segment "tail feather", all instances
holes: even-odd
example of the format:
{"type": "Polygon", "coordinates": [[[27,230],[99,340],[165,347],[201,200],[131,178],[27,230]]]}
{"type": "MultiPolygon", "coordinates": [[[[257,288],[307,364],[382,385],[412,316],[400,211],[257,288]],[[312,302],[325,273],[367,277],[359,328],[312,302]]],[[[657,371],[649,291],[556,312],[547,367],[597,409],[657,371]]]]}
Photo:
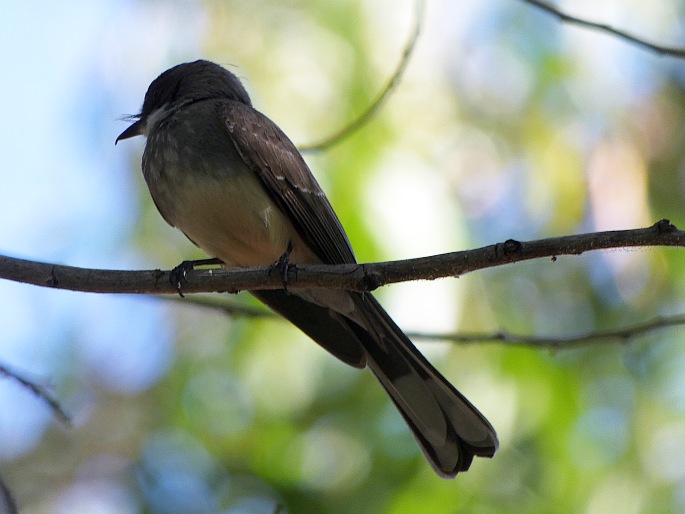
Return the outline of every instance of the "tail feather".
{"type": "Polygon", "coordinates": [[[296,325],[331,353],[349,364],[359,367],[369,366],[405,420],[427,459],[438,474],[446,478],[452,478],[469,468],[474,456],[492,457],[498,448],[498,440],[494,429],[483,415],[428,362],[379,304],[371,294],[350,293],[356,307],[354,321],[336,312],[280,290],[252,292],[255,296],[296,325]]]}
{"type": "Polygon", "coordinates": [[[427,458],[437,473],[446,478],[453,478],[459,472],[469,468],[474,456],[492,457],[498,448],[496,432],[484,416],[426,360],[373,297],[367,294],[354,295],[355,301],[362,312],[366,313],[371,330],[358,332],[367,353],[367,363],[402,415],[427,458]]]}

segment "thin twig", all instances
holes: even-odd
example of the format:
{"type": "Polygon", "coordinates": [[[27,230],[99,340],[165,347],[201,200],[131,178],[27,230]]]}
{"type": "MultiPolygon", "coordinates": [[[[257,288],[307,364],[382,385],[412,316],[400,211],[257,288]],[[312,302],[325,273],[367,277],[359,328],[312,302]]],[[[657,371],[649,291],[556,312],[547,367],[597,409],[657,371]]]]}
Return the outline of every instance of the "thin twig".
{"type": "Polygon", "coordinates": [[[564,336],[531,336],[514,334],[504,331],[489,334],[483,333],[438,334],[414,332],[406,332],[410,337],[430,341],[446,341],[458,343],[504,343],[519,346],[557,348],[594,344],[598,342],[611,343],[617,341],[623,343],[627,343],[642,335],[670,327],[685,325],[685,314],[659,317],[646,322],[612,330],[589,331],[583,334],[564,336]]]}
{"type": "Polygon", "coordinates": [[[178,296],[159,296],[158,298],[165,301],[170,301],[184,305],[191,305],[200,307],[204,309],[210,309],[219,311],[228,316],[234,318],[246,318],[250,319],[271,318],[277,318],[275,313],[263,307],[252,307],[231,302],[220,301],[202,297],[192,297],[182,298],[178,296]]]}
{"type": "Polygon", "coordinates": [[[377,97],[363,113],[347,125],[338,131],[320,141],[298,147],[301,152],[316,152],[325,150],[337,144],[358,130],[363,126],[368,123],[382,106],[388,98],[390,94],[395,88],[405,71],[416,44],[421,31],[423,16],[423,0],[417,0],[416,5],[416,19],[413,33],[410,38],[405,47],[400,60],[394,72],[377,97]]]}
{"type": "Polygon", "coordinates": [[[680,58],[685,58],[685,49],[681,48],[663,46],[655,43],[649,42],[642,38],[612,27],[604,23],[592,22],[585,19],[569,15],[561,11],[557,8],[545,2],[538,0],[520,0],[542,10],[558,18],[560,21],[571,24],[575,24],[583,27],[608,33],[645,49],[656,53],[659,55],[665,55],[680,58]]]}
{"type": "MultiPolygon", "coordinates": [[[[406,334],[413,339],[419,339],[429,342],[435,342],[444,341],[462,344],[503,343],[510,345],[536,347],[561,348],[591,344],[599,342],[610,343],[617,341],[623,343],[630,342],[638,337],[658,330],[685,325],[685,314],[669,316],[660,316],[649,321],[621,328],[610,330],[589,331],[585,333],[565,336],[533,336],[501,331],[489,333],[432,333],[407,331],[406,334]]],[[[276,314],[264,308],[252,307],[241,305],[235,303],[205,298],[191,297],[184,299],[165,296],[159,298],[166,301],[171,301],[186,305],[190,304],[208,309],[217,310],[228,316],[261,319],[265,318],[280,319],[276,314]]]]}
{"type": "Polygon", "coordinates": [[[56,417],[66,424],[71,426],[71,420],[59,403],[47,390],[47,389],[24,377],[14,371],[10,370],[5,366],[0,364],[0,375],[11,378],[32,392],[46,403],[51,409],[56,417]]]}
{"type": "Polygon", "coordinates": [[[18,514],[18,508],[15,500],[9,488],[5,483],[1,476],[0,479],[0,506],[5,508],[1,511],[7,514],[18,514]]]}

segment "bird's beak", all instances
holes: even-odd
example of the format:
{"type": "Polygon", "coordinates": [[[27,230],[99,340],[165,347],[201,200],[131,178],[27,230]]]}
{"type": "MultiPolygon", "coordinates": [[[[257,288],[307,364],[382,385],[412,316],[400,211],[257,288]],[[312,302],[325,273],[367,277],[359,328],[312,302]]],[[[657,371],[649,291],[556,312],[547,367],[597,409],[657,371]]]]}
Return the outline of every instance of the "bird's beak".
{"type": "Polygon", "coordinates": [[[115,142],[115,146],[120,140],[122,140],[130,138],[141,135],[144,128],[143,120],[138,120],[121,133],[117,138],[115,142]]]}

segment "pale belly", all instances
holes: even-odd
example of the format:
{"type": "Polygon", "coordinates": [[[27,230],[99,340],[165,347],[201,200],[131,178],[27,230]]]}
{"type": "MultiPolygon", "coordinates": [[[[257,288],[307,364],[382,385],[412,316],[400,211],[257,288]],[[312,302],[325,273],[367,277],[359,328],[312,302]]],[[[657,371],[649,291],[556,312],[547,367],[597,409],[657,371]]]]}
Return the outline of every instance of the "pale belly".
{"type": "Polygon", "coordinates": [[[302,243],[301,239],[284,215],[272,202],[255,176],[249,172],[232,174],[230,178],[220,179],[184,174],[182,183],[170,189],[168,184],[149,185],[154,198],[167,220],[182,231],[196,244],[211,256],[219,258],[230,266],[253,266],[274,264],[286,251],[292,243],[291,262],[319,262],[302,243]]]}
{"type": "MultiPolygon", "coordinates": [[[[210,256],[219,258],[229,267],[267,266],[275,263],[291,247],[289,263],[321,263],[320,259],[309,250],[286,217],[271,200],[253,173],[246,169],[242,171],[229,173],[227,178],[208,177],[201,174],[178,173],[173,177],[177,180],[148,180],[148,185],[156,204],[166,220],[181,231],[210,256]]],[[[332,309],[362,324],[364,320],[359,318],[350,294],[342,290],[300,289],[294,293],[317,305],[332,309]]],[[[167,167],[166,174],[171,170],[167,167]]]]}

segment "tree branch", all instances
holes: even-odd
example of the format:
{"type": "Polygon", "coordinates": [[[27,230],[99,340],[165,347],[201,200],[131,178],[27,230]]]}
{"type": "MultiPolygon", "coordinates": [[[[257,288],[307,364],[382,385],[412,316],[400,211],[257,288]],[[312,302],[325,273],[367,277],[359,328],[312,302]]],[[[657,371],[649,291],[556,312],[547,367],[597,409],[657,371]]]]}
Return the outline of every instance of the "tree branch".
{"type": "MultiPolygon", "coordinates": [[[[288,270],[287,285],[289,289],[308,288],[344,289],[358,291],[370,291],[387,284],[417,280],[432,280],[444,277],[454,277],[478,270],[549,256],[554,262],[559,255],[579,255],[588,251],[613,248],[652,246],[685,246],[685,232],[679,230],[667,220],[662,220],[649,228],[591,233],[525,242],[511,240],[477,249],[398,261],[363,264],[329,265],[291,265],[288,270]]],[[[123,271],[88,269],[29,261],[0,255],[0,278],[46,287],[96,293],[176,294],[177,290],[170,280],[171,271],[152,270],[142,271],[123,271]]],[[[243,290],[283,289],[281,270],[271,266],[250,268],[190,270],[183,288],[183,293],[214,292],[227,292],[236,293],[243,290]]]]}
{"type": "Polygon", "coordinates": [[[4,365],[0,364],[0,375],[13,379],[21,385],[29,390],[46,403],[51,409],[54,415],[67,425],[71,425],[71,420],[59,403],[50,393],[46,388],[27,378],[22,376],[18,373],[9,369],[4,365]]]}
{"type": "Polygon", "coordinates": [[[323,151],[337,144],[361,128],[371,120],[385,102],[400,80],[405,71],[416,44],[420,35],[423,17],[423,0],[416,0],[416,19],[413,33],[406,45],[399,62],[395,70],[388,81],[375,99],[362,114],[341,129],[320,141],[306,145],[298,145],[298,149],[302,152],[312,152],[323,151]]]}
{"type": "Polygon", "coordinates": [[[10,514],[15,514],[19,513],[16,502],[9,488],[2,479],[0,476],[0,506],[4,506],[3,512],[10,514]]]}
{"type": "Polygon", "coordinates": [[[642,335],[666,328],[685,325],[685,314],[658,317],[649,321],[621,328],[610,330],[589,331],[583,334],[577,334],[565,336],[532,336],[515,334],[503,331],[492,333],[435,334],[431,333],[407,332],[408,336],[414,339],[421,339],[429,341],[446,341],[458,343],[504,343],[510,345],[556,349],[574,346],[582,346],[599,342],[610,343],[616,342],[627,343],[642,335]]]}
{"type": "MultiPolygon", "coordinates": [[[[555,349],[594,344],[598,342],[611,343],[615,342],[628,343],[640,336],[663,329],[685,325],[685,313],[669,316],[660,316],[648,321],[610,330],[601,330],[563,336],[534,336],[518,334],[505,331],[489,332],[432,333],[406,331],[407,336],[413,339],[419,339],[429,342],[451,342],[461,344],[503,343],[509,345],[555,349]]],[[[230,302],[219,301],[204,297],[187,298],[161,297],[167,301],[177,302],[186,306],[193,305],[206,309],[212,309],[234,318],[239,317],[253,319],[260,319],[265,318],[280,319],[275,313],[265,308],[245,306],[230,302]]]]}
{"type": "Polygon", "coordinates": [[[659,55],[666,55],[681,58],[685,58],[685,48],[668,47],[650,42],[619,29],[614,28],[609,25],[601,23],[593,22],[577,17],[566,14],[555,7],[545,2],[538,0],[520,0],[531,5],[532,5],[558,18],[560,21],[571,24],[575,24],[583,27],[608,33],[644,49],[657,53],[659,55]]]}

